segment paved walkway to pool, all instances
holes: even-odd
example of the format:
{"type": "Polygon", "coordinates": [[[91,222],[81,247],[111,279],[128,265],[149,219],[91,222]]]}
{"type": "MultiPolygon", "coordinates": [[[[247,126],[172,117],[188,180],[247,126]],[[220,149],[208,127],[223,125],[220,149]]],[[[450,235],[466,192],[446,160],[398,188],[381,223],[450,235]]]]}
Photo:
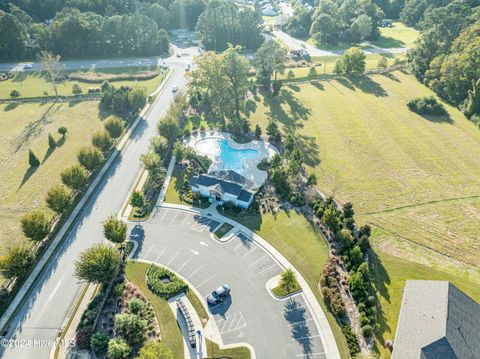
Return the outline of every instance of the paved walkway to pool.
{"type": "Polygon", "coordinates": [[[197,152],[208,157],[212,160],[212,164],[209,169],[209,172],[227,170],[233,170],[251,181],[255,183],[257,189],[264,183],[267,178],[268,172],[258,169],[257,165],[263,158],[270,159],[278,150],[271,144],[262,140],[254,140],[247,143],[238,143],[234,141],[229,133],[214,131],[202,131],[193,133],[183,140],[184,144],[192,148],[197,152]],[[209,139],[226,140],[229,147],[237,151],[248,150],[254,150],[259,154],[254,158],[248,158],[241,160],[241,165],[231,168],[221,160],[218,147],[214,146],[198,146],[199,142],[209,139]]]}

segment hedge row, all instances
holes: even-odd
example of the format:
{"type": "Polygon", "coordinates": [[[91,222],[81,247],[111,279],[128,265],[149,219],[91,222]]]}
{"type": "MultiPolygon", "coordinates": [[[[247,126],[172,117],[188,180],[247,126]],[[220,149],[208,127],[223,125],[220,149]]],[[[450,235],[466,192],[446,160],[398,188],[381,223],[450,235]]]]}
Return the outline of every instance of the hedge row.
{"type": "Polygon", "coordinates": [[[148,269],[147,276],[147,284],[150,289],[158,295],[163,296],[170,297],[180,292],[185,291],[188,287],[186,283],[179,278],[172,272],[165,268],[153,265],[148,269]],[[161,280],[164,278],[168,278],[169,282],[165,283],[161,280]]]}
{"type": "Polygon", "coordinates": [[[128,74],[130,73],[126,73],[117,74],[103,73],[81,72],[72,73],[68,75],[69,80],[84,82],[89,83],[101,83],[105,81],[128,81],[137,80],[141,81],[153,79],[159,75],[159,72],[155,71],[144,71],[144,72],[128,74]]]}

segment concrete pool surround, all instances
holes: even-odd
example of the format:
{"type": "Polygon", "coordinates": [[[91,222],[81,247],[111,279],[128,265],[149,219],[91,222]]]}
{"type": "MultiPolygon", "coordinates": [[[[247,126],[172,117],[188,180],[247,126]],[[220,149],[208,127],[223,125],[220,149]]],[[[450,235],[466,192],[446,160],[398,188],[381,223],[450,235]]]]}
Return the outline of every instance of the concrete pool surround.
{"type": "Polygon", "coordinates": [[[277,149],[269,143],[261,140],[253,140],[247,143],[238,143],[234,141],[229,133],[214,131],[202,131],[190,135],[184,139],[184,144],[194,149],[198,153],[206,156],[213,161],[207,172],[231,170],[235,171],[255,184],[255,188],[259,188],[265,181],[268,175],[266,171],[258,169],[257,165],[263,159],[271,159],[274,154],[278,153],[277,149]]]}

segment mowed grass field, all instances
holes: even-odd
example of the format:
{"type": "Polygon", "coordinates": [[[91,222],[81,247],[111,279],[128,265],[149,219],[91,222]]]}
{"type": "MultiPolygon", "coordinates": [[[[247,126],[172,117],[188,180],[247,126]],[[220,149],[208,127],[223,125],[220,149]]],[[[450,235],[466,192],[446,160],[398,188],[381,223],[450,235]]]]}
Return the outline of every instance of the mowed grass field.
{"type": "Polygon", "coordinates": [[[409,27],[404,24],[400,22],[394,22],[392,27],[381,27],[379,28],[381,36],[379,40],[371,42],[375,45],[384,48],[391,48],[404,47],[408,48],[413,47],[414,42],[419,37],[419,32],[413,28],[409,27]]]}
{"type": "MultiPolygon", "coordinates": [[[[55,93],[51,83],[46,73],[39,71],[27,72],[20,73],[14,78],[10,80],[0,82],[0,99],[10,98],[10,94],[12,90],[18,90],[21,94],[20,98],[31,97],[41,97],[45,96],[44,92],[46,91],[48,96],[54,96],[55,93]]],[[[145,87],[148,94],[154,92],[160,84],[164,76],[165,72],[161,72],[158,76],[152,79],[139,81],[110,81],[111,85],[118,87],[123,86],[138,86],[145,87]]],[[[84,82],[68,80],[56,86],[60,95],[73,95],[72,90],[73,84],[77,84],[82,88],[83,93],[87,93],[89,88],[94,87],[100,87],[101,83],[88,83],[84,82]]],[[[122,68],[100,69],[96,73],[119,74],[132,74],[147,70],[151,71],[157,69],[153,68],[134,68],[122,68]]]]}
{"type": "MultiPolygon", "coordinates": [[[[358,224],[370,223],[373,228],[372,243],[383,264],[377,275],[390,282],[379,290],[385,321],[382,325],[382,337],[393,340],[405,279],[443,279],[452,281],[478,300],[480,277],[480,245],[478,241],[480,208],[480,131],[457,110],[446,105],[449,115],[441,117],[423,117],[409,111],[406,105],[413,97],[434,95],[409,74],[398,71],[387,75],[375,75],[354,79],[340,78],[284,87],[280,96],[272,99],[259,96],[256,109],[250,116],[250,127],[260,124],[264,134],[269,119],[275,120],[284,131],[296,131],[295,137],[305,153],[308,170],[318,175],[318,188],[328,194],[333,194],[341,202],[352,201],[356,214],[358,224]]],[[[389,354],[382,350],[382,358],[389,354]]]]}
{"type": "Polygon", "coordinates": [[[0,106],[0,253],[3,253],[7,245],[22,237],[19,221],[21,216],[32,209],[45,206],[44,198],[49,188],[60,182],[60,172],[70,165],[77,162],[76,156],[79,149],[83,146],[88,145],[92,133],[103,127],[98,115],[98,102],[82,102],[77,104],[61,103],[47,103],[41,104],[35,103],[14,105],[10,104],[0,106]],[[68,133],[65,140],[53,151],[48,151],[48,132],[53,135],[57,141],[62,137],[56,131],[61,126],[68,127],[68,133]],[[33,150],[42,163],[35,171],[29,170],[28,157],[29,148],[33,150]]]}
{"type": "MultiPolygon", "coordinates": [[[[334,73],[335,64],[339,58],[339,56],[328,56],[326,57],[314,57],[313,60],[316,63],[315,68],[319,76],[325,73],[330,74],[334,73]]],[[[404,60],[406,56],[405,54],[387,54],[383,55],[375,54],[367,54],[366,57],[366,70],[378,68],[378,63],[382,56],[386,56],[388,63],[388,67],[394,64],[395,59],[404,60]]],[[[294,74],[296,79],[301,78],[305,78],[309,76],[310,67],[298,67],[296,68],[287,68],[284,73],[285,74],[279,76],[280,79],[287,79],[288,72],[292,70],[294,74]]]]}

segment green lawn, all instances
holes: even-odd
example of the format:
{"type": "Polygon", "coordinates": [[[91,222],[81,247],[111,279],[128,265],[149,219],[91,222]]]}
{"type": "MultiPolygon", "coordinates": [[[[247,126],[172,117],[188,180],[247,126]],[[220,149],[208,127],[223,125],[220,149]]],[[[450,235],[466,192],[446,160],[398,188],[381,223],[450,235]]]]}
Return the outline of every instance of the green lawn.
{"type": "Polygon", "coordinates": [[[383,343],[388,339],[394,339],[405,283],[407,279],[449,280],[468,295],[478,302],[480,302],[480,285],[465,281],[463,278],[419,264],[385,254],[377,251],[378,257],[372,259],[372,272],[375,276],[375,284],[382,309],[382,314],[380,323],[381,333],[377,342],[377,346],[382,358],[390,358],[390,352],[383,348],[383,343]]]}
{"type": "MultiPolygon", "coordinates": [[[[47,76],[42,72],[31,72],[19,73],[14,79],[0,82],[0,98],[10,98],[10,92],[15,89],[20,92],[21,98],[30,97],[38,97],[45,96],[43,91],[47,91],[49,96],[54,96],[54,90],[47,76]]],[[[114,81],[110,83],[115,86],[141,86],[146,88],[148,94],[154,92],[160,84],[165,73],[161,73],[160,75],[152,79],[143,81],[114,81]]],[[[78,83],[82,89],[83,93],[87,93],[90,87],[99,87],[101,84],[87,83],[68,80],[58,86],[58,91],[60,95],[72,95],[72,87],[74,83],[78,83]]],[[[144,68],[137,69],[135,68],[117,68],[113,69],[102,69],[96,72],[109,73],[135,73],[135,71],[143,71],[144,68]]]]}
{"type": "Polygon", "coordinates": [[[242,359],[250,359],[251,355],[250,350],[246,347],[241,346],[227,349],[220,350],[219,346],[215,343],[206,338],[207,342],[207,352],[209,358],[242,359]]]}
{"type": "Polygon", "coordinates": [[[265,239],[284,255],[301,273],[314,293],[324,312],[331,326],[337,342],[342,357],[346,359],[348,351],[344,337],[335,319],[327,310],[318,286],[321,272],[328,256],[328,248],[326,242],[321,236],[305,218],[304,216],[293,211],[287,212],[282,211],[275,216],[271,214],[240,216],[230,212],[224,214],[251,229],[265,239]]]}
{"type": "Polygon", "coordinates": [[[343,202],[350,201],[354,204],[358,222],[379,225],[394,236],[425,245],[439,252],[478,267],[480,263],[480,249],[474,227],[480,217],[477,200],[480,195],[480,169],[477,155],[480,151],[480,131],[457,110],[447,105],[449,115],[441,117],[422,117],[408,110],[406,103],[414,97],[432,95],[431,91],[419,83],[410,75],[398,71],[385,75],[377,75],[350,80],[345,78],[300,85],[287,86],[280,97],[272,99],[261,99],[257,104],[256,112],[249,117],[252,128],[258,123],[264,130],[269,118],[274,119],[286,130],[297,129],[297,143],[304,149],[309,170],[318,176],[318,187],[327,193],[335,192],[337,199],[343,202]]]}
{"type": "MultiPolygon", "coordinates": [[[[335,63],[339,58],[339,56],[329,56],[325,57],[314,57],[313,60],[316,64],[315,67],[318,75],[325,73],[330,74],[334,72],[335,63]]],[[[280,76],[280,79],[286,79],[289,71],[292,70],[295,75],[295,79],[304,78],[308,77],[308,75],[310,68],[308,67],[301,67],[297,68],[290,68],[286,69],[284,74],[280,76]]],[[[366,69],[373,69],[378,68],[378,62],[382,56],[377,54],[370,54],[366,56],[366,69]]],[[[383,56],[387,57],[388,65],[393,65],[395,59],[401,60],[405,59],[405,54],[395,54],[393,55],[389,54],[383,56]]]]}
{"type": "Polygon", "coordinates": [[[0,227],[0,254],[4,251],[6,245],[22,237],[19,221],[20,217],[27,212],[38,207],[45,207],[44,198],[49,188],[60,182],[60,172],[70,165],[77,162],[76,156],[79,149],[84,146],[89,144],[91,134],[103,127],[98,115],[98,102],[83,102],[75,104],[61,103],[48,103],[42,104],[36,103],[13,105],[0,105],[0,227]],[[47,134],[51,133],[57,141],[62,137],[56,132],[59,126],[65,126],[69,129],[66,138],[54,151],[49,151],[47,134]],[[33,150],[41,162],[41,166],[34,171],[28,168],[28,154],[29,148],[33,150]]]}
{"type": "Polygon", "coordinates": [[[409,48],[413,47],[415,40],[419,37],[419,32],[413,28],[409,27],[402,23],[398,22],[394,22],[392,28],[387,27],[383,27],[379,28],[380,30],[381,38],[377,41],[373,41],[372,43],[377,46],[385,48],[393,48],[404,47],[409,48]]]}
{"type": "Polygon", "coordinates": [[[290,290],[290,292],[287,292],[284,287],[280,284],[272,289],[273,294],[274,294],[278,297],[283,298],[287,296],[292,293],[294,293],[302,289],[301,288],[301,287],[297,280],[295,279],[294,283],[290,290]]]}
{"type": "Polygon", "coordinates": [[[166,299],[160,297],[151,291],[146,284],[145,279],[146,272],[149,267],[149,263],[133,262],[128,262],[125,270],[127,279],[138,287],[148,300],[153,308],[160,326],[160,333],[162,342],[172,350],[175,358],[183,358],[184,354],[182,334],[175,317],[170,308],[166,299]]]}
{"type": "Polygon", "coordinates": [[[229,232],[233,227],[232,225],[228,223],[223,223],[220,228],[214,233],[217,238],[221,238],[229,232]]]}

